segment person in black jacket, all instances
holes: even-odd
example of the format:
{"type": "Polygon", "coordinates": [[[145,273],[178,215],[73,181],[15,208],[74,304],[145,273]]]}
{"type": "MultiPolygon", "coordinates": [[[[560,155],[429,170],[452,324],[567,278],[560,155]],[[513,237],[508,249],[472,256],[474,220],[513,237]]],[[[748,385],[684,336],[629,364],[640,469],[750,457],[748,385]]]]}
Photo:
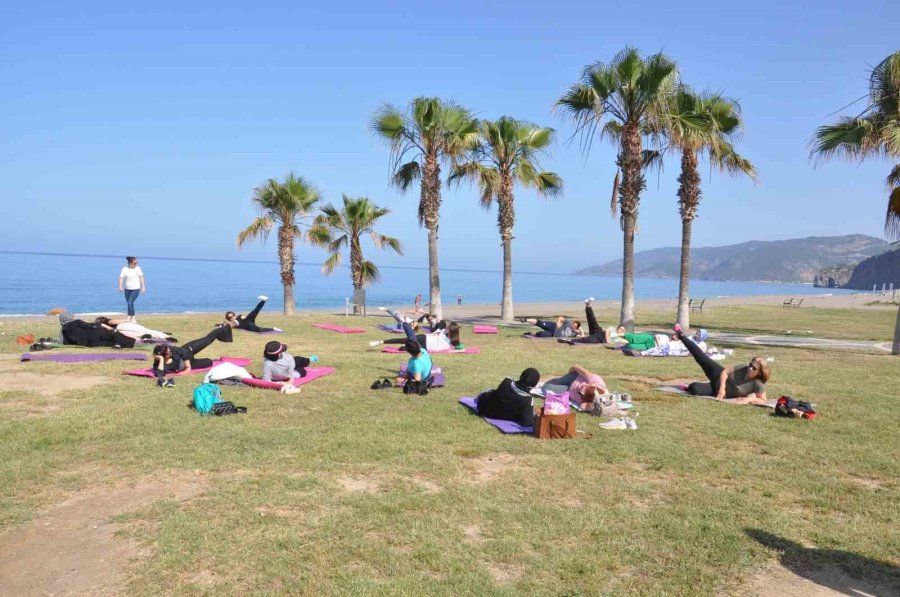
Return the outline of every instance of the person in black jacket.
{"type": "Polygon", "coordinates": [[[63,324],[61,331],[62,343],[66,345],[75,345],[87,347],[106,347],[133,348],[135,344],[134,339],[95,323],[89,323],[79,319],[72,319],[63,324]]]}
{"type": "Polygon", "coordinates": [[[167,345],[157,345],[153,351],[153,372],[157,380],[157,385],[163,385],[166,373],[176,373],[190,370],[196,368],[200,369],[212,367],[212,359],[196,358],[197,354],[215,341],[232,342],[232,328],[228,326],[221,326],[214,329],[204,337],[189,342],[179,347],[167,345]]]}
{"type": "Polygon", "coordinates": [[[530,391],[539,383],[540,374],[535,368],[528,368],[522,372],[519,379],[515,381],[510,378],[505,378],[496,389],[484,392],[476,398],[477,409],[479,414],[485,417],[513,421],[524,426],[534,425],[534,415],[532,398],[530,391]]]}

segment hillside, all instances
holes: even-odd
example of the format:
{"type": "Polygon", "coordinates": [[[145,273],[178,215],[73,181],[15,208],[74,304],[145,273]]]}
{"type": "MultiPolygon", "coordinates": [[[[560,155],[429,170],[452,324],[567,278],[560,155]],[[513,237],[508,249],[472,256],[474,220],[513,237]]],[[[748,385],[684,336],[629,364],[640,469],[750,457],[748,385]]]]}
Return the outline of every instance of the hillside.
{"type": "MultiPolygon", "coordinates": [[[[754,241],[718,247],[700,247],[691,250],[691,277],[696,279],[738,281],[812,282],[817,272],[823,268],[843,264],[854,264],[890,249],[890,244],[881,239],[865,235],[847,235],[830,237],[813,237],[775,241],[754,241]]],[[[635,253],[635,276],[654,278],[678,278],[680,269],[680,247],[667,247],[635,253]]],[[[621,275],[622,259],[603,264],[577,270],[575,274],[600,275],[621,275]]]]}

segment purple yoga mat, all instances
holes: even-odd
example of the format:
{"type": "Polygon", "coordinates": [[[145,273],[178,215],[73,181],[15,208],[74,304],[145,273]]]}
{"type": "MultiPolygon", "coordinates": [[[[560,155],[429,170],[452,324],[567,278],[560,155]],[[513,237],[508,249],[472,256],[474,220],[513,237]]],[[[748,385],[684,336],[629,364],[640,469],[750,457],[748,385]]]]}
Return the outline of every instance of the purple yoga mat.
{"type": "Polygon", "coordinates": [[[42,353],[38,354],[32,353],[26,353],[21,356],[20,361],[24,362],[31,361],[47,361],[67,363],[90,362],[97,362],[113,360],[130,360],[145,361],[149,359],[146,354],[127,353],[119,352],[112,352],[108,353],[42,353]]]}
{"type": "MultiPolygon", "coordinates": [[[[455,349],[435,351],[427,351],[432,355],[464,354],[480,354],[480,349],[476,347],[469,347],[459,350],[455,349]]],[[[392,344],[383,346],[381,352],[386,353],[398,354],[406,352],[403,346],[395,345],[392,344]]]]}
{"type": "MultiPolygon", "coordinates": [[[[445,386],[445,377],[441,367],[432,367],[432,387],[441,387],[445,386]]],[[[405,373],[408,365],[404,363],[400,367],[398,375],[395,381],[395,387],[402,387],[405,382],[405,373]]]]}
{"type": "MultiPolygon", "coordinates": [[[[518,433],[527,434],[533,434],[533,426],[524,426],[512,421],[481,417],[487,422],[505,434],[514,434],[518,433]]],[[[477,415],[478,413],[474,397],[463,397],[459,399],[459,403],[464,405],[477,415]]]]}
{"type": "Polygon", "coordinates": [[[282,332],[274,330],[267,331],[261,332],[251,332],[250,330],[246,330],[239,328],[234,328],[240,331],[242,331],[250,333],[255,333],[259,335],[276,335],[282,333],[282,332]]]}

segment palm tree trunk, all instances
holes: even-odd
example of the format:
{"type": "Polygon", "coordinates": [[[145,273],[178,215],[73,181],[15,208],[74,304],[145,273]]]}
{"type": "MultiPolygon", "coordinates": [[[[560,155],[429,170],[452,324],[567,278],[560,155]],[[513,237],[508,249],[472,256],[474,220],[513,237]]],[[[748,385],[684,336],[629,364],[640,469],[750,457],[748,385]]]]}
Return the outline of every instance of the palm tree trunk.
{"type": "Polygon", "coordinates": [[[892,355],[900,355],[900,305],[898,305],[898,313],[895,325],[894,336],[892,348],[892,355]]]}
{"type": "Polygon", "coordinates": [[[620,322],[629,332],[633,331],[634,325],[634,240],[640,194],[645,184],[642,172],[641,135],[637,122],[626,122],[623,128],[619,155],[617,161],[622,173],[622,181],[619,188],[623,233],[623,277],[620,322]]]}
{"type": "Polygon", "coordinates": [[[686,331],[690,325],[689,289],[690,250],[692,221],[696,216],[701,194],[700,187],[701,180],[698,165],[697,154],[691,150],[685,148],[682,152],[681,167],[681,173],[678,178],[679,186],[677,194],[679,198],[679,209],[682,220],[682,237],[680,275],[680,280],[676,321],[686,331]]]}
{"type": "Polygon", "coordinates": [[[283,225],[279,230],[278,248],[282,282],[284,289],[284,315],[292,317],[295,313],[294,284],[295,280],[294,269],[294,251],[293,247],[294,239],[294,230],[283,225]]]}
{"type": "Polygon", "coordinates": [[[504,235],[502,242],[503,252],[503,282],[501,312],[501,320],[510,322],[514,320],[514,311],[512,295],[512,275],[511,236],[504,235]]]}
{"type": "Polygon", "coordinates": [[[688,219],[682,219],[682,237],[679,292],[678,298],[677,317],[676,321],[685,330],[689,329],[690,325],[689,292],[689,280],[691,237],[692,220],[688,219]]]}
{"type": "MultiPolygon", "coordinates": [[[[362,264],[363,258],[361,249],[358,238],[351,237],[350,244],[351,277],[354,291],[358,291],[362,289],[364,285],[362,277],[362,264]]],[[[357,303],[355,295],[353,310],[354,315],[362,315],[361,306],[357,303]]]]}
{"type": "Polygon", "coordinates": [[[501,306],[501,320],[506,321],[514,321],[512,290],[512,265],[511,244],[515,219],[515,210],[513,190],[513,182],[511,174],[506,170],[501,169],[501,180],[498,195],[498,228],[500,232],[503,251],[503,282],[501,306]]]}
{"type": "Polygon", "coordinates": [[[430,313],[434,314],[442,320],[442,313],[440,279],[438,260],[438,236],[441,182],[440,177],[440,167],[435,156],[426,154],[423,174],[419,210],[420,223],[424,223],[428,231],[429,271],[429,293],[430,313]]]}

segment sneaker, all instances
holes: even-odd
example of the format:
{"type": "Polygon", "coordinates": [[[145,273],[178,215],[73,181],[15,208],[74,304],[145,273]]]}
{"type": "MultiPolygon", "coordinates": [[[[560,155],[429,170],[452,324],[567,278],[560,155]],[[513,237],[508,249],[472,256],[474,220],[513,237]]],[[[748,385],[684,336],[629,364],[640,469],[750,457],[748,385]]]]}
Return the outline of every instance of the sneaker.
{"type": "Polygon", "coordinates": [[[636,430],[637,426],[636,422],[633,418],[629,417],[625,417],[623,420],[626,425],[627,429],[632,430],[636,430]]]}
{"type": "Polygon", "coordinates": [[[594,297],[590,297],[584,300],[584,302],[588,305],[590,305],[595,299],[594,297]]]}
{"type": "Polygon", "coordinates": [[[272,327],[273,331],[281,333],[283,331],[282,329],[277,327],[272,327]]]}
{"type": "Polygon", "coordinates": [[[376,308],[381,311],[386,311],[387,309],[387,308],[383,306],[380,306],[376,308]]]}
{"type": "Polygon", "coordinates": [[[259,300],[264,302],[268,300],[268,297],[264,295],[260,295],[256,298],[259,300]]]}
{"type": "Polygon", "coordinates": [[[175,387],[175,383],[174,379],[167,379],[162,385],[162,387],[175,387]]]}
{"type": "Polygon", "coordinates": [[[319,358],[315,355],[311,355],[309,358],[309,359],[311,363],[315,363],[318,362],[319,358]]]}
{"type": "Polygon", "coordinates": [[[612,419],[604,423],[600,423],[599,426],[600,428],[614,430],[624,430],[628,428],[625,420],[621,419],[612,419]]]}
{"type": "Polygon", "coordinates": [[[370,341],[369,344],[370,347],[376,347],[384,343],[380,340],[373,340],[375,341],[370,341]]]}
{"type": "Polygon", "coordinates": [[[381,380],[375,380],[371,386],[370,385],[370,389],[375,390],[383,389],[382,388],[382,384],[381,380]]]}
{"type": "Polygon", "coordinates": [[[381,385],[382,389],[386,389],[391,388],[394,386],[394,382],[390,379],[388,378],[384,378],[381,383],[381,385]]]}

